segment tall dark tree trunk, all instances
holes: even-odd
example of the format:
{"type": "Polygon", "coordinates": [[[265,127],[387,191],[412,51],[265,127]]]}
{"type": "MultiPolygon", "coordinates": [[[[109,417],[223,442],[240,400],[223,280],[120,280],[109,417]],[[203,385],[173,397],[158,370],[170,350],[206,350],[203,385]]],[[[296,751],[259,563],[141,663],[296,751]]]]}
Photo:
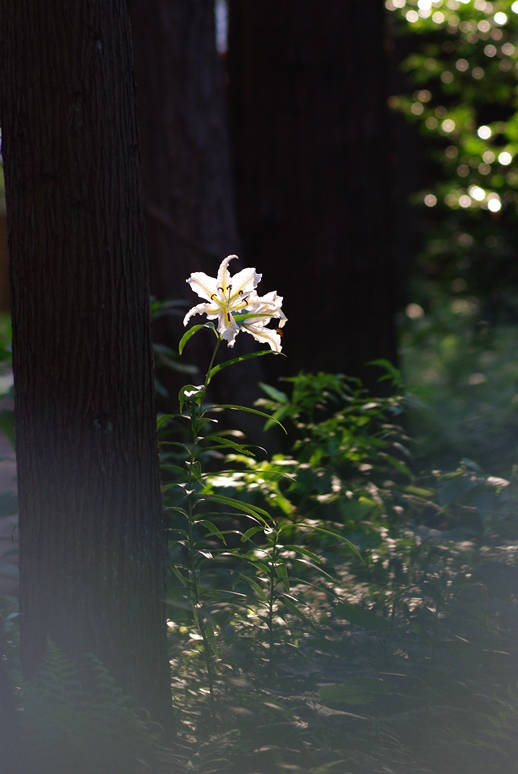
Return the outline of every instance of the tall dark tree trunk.
{"type": "Polygon", "coordinates": [[[168,722],[170,701],[164,603],[165,543],[155,431],[153,380],[148,313],[148,287],[130,34],[126,1],[80,0],[17,0],[16,4],[0,0],[1,114],[9,223],[20,533],[20,587],[22,664],[27,676],[36,673],[49,638],[73,658],[89,652],[98,656],[125,690],[158,719],[168,722]]]}
{"type": "MultiPolygon", "coordinates": [[[[135,55],[142,148],[145,207],[150,260],[151,291],[159,300],[172,296],[186,301],[185,311],[199,301],[185,281],[192,271],[204,271],[214,277],[220,262],[227,254],[240,253],[231,169],[223,67],[216,49],[214,0],[130,0],[135,55]]],[[[258,360],[242,368],[229,369],[211,385],[211,399],[249,405],[257,395],[257,385],[262,371],[258,360]]],[[[189,343],[185,357],[203,373],[208,364],[214,341],[208,333],[198,336],[189,343]]],[[[183,334],[182,316],[162,318],[154,329],[157,341],[174,348],[183,334]]],[[[177,392],[186,380],[184,374],[160,372],[159,376],[170,390],[173,402],[172,410],[177,410],[177,392]]],[[[243,352],[250,343],[239,338],[233,355],[243,352]]],[[[253,426],[244,416],[243,424],[249,431],[253,426]]],[[[245,267],[236,263],[232,271],[245,267]]]]}
{"type": "Polygon", "coordinates": [[[386,110],[384,34],[384,5],[382,0],[329,0],[324,5],[316,0],[261,0],[230,0],[229,57],[230,100],[237,181],[237,202],[246,261],[276,275],[274,283],[286,297],[285,308],[289,321],[285,341],[289,370],[339,370],[371,381],[374,373],[364,365],[374,358],[397,359],[393,317],[395,301],[393,262],[391,250],[388,175],[388,124],[386,110]]]}

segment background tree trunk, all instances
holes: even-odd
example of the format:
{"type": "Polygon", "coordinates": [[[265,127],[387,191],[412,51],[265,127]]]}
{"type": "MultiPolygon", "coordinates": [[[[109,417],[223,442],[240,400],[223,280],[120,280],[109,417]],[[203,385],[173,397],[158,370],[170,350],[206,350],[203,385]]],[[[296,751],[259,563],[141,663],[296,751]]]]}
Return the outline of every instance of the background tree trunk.
{"type": "Polygon", "coordinates": [[[324,7],[316,0],[282,0],[230,0],[229,49],[230,106],[237,181],[237,198],[245,261],[274,276],[277,289],[286,299],[285,308],[289,321],[284,339],[288,360],[282,367],[295,374],[299,369],[341,371],[372,382],[376,375],[364,365],[374,358],[397,359],[393,316],[395,304],[393,261],[391,247],[388,178],[388,123],[386,109],[384,34],[384,3],[380,0],[346,3],[341,0],[329,0],[324,7]]]}
{"type": "MultiPolygon", "coordinates": [[[[142,147],[145,206],[150,260],[151,293],[159,299],[171,297],[185,300],[185,307],[181,316],[161,318],[155,328],[155,340],[175,349],[185,330],[182,325],[183,314],[199,301],[185,281],[191,272],[201,270],[214,277],[222,259],[229,254],[240,253],[231,169],[223,68],[216,46],[213,0],[130,0],[134,44],[142,147]]],[[[262,373],[259,361],[251,361],[246,366],[229,369],[211,385],[211,400],[250,405],[258,394],[257,384],[262,373]]],[[[207,367],[213,347],[213,336],[199,334],[188,345],[184,358],[200,368],[198,375],[189,377],[187,381],[199,379],[207,367]]],[[[177,410],[177,393],[186,380],[185,374],[159,371],[159,376],[171,393],[173,411],[177,410]]],[[[251,349],[247,336],[238,338],[233,355],[251,349]]],[[[249,431],[256,427],[250,416],[241,415],[241,423],[249,431]]],[[[233,273],[247,264],[234,262],[233,273]]]]}
{"type": "Polygon", "coordinates": [[[171,714],[164,606],[165,544],[156,443],[152,369],[148,312],[148,288],[129,21],[124,0],[107,3],[97,0],[19,0],[14,4],[0,0],[1,109],[10,242],[20,535],[20,587],[22,664],[27,676],[35,674],[49,638],[74,659],[88,652],[97,654],[124,690],[165,723],[171,714]]]}

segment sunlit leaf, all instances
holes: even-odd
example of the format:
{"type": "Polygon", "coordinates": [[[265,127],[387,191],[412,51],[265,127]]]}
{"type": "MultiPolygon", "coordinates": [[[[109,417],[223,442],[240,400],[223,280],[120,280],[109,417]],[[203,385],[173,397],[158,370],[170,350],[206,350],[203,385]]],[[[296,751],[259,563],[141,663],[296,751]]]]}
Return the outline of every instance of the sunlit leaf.
{"type": "Polygon", "coordinates": [[[216,494],[211,494],[206,496],[206,502],[212,502],[219,503],[230,506],[235,509],[254,516],[257,520],[266,525],[271,519],[271,518],[267,511],[261,508],[224,495],[216,494]]]}
{"type": "Polygon", "coordinates": [[[203,400],[204,392],[204,385],[198,385],[186,384],[180,390],[178,396],[180,408],[180,411],[183,411],[183,408],[186,402],[191,402],[199,406],[203,400]]]}
{"type": "Polygon", "coordinates": [[[380,696],[387,693],[388,689],[387,684],[382,680],[378,678],[364,677],[352,678],[345,683],[321,686],[319,690],[320,699],[331,706],[344,704],[363,705],[370,704],[380,696]]]}

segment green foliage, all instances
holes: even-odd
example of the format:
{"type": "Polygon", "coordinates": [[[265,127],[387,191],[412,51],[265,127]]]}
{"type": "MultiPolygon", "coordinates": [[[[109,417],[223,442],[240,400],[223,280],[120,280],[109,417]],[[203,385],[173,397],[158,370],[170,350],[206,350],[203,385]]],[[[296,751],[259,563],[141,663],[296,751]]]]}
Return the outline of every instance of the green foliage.
{"type": "MultiPolygon", "coordinates": [[[[465,2],[458,0],[386,0],[393,31],[405,38],[404,48],[408,53],[401,66],[404,75],[401,93],[391,98],[393,108],[403,113],[423,136],[425,161],[422,165],[420,188],[412,197],[416,206],[414,222],[422,237],[421,248],[407,292],[413,304],[412,314],[421,312],[422,321],[440,335],[447,317],[463,316],[467,335],[474,339],[482,330],[492,336],[494,327],[515,325],[518,307],[517,294],[518,276],[514,259],[518,181],[513,162],[518,150],[518,106],[516,89],[518,16],[518,7],[506,0],[465,2]],[[461,312],[462,306],[470,308],[467,314],[461,312]]],[[[404,367],[406,381],[413,384],[413,372],[419,368],[419,348],[413,347],[416,365],[411,363],[411,376],[404,367]]],[[[455,336],[459,327],[451,320],[455,336]]]]}
{"type": "MultiPolygon", "coordinates": [[[[217,627],[214,618],[214,609],[225,599],[231,604],[242,596],[228,589],[212,589],[204,566],[217,555],[238,554],[229,545],[228,536],[247,541],[257,531],[271,532],[272,521],[267,511],[250,503],[209,490],[206,484],[205,462],[209,457],[224,455],[231,451],[246,455],[254,454],[250,445],[238,442],[231,434],[218,429],[214,413],[223,410],[249,411],[268,419],[265,412],[231,404],[215,406],[206,403],[207,389],[215,375],[225,368],[253,357],[268,354],[270,350],[252,353],[217,364],[216,358],[222,339],[211,322],[194,326],[185,333],[179,344],[180,354],[192,336],[205,328],[211,330],[217,339],[203,385],[185,385],[179,392],[180,414],[161,417],[158,424],[162,434],[168,430],[174,434],[172,440],[166,435],[162,445],[169,449],[165,459],[164,469],[174,479],[163,487],[166,494],[172,493],[174,498],[167,498],[168,509],[175,518],[171,526],[171,534],[182,554],[173,558],[172,572],[190,608],[191,620],[198,635],[207,675],[210,712],[214,720],[216,712],[215,683],[220,652],[217,627]],[[235,521],[236,516],[253,528],[246,530],[239,525],[228,524],[229,519],[235,521]],[[182,440],[176,440],[175,431],[183,419],[185,428],[182,440]],[[174,496],[175,490],[183,494],[178,505],[174,496]]],[[[270,629],[273,619],[273,601],[270,605],[270,629]]],[[[169,603],[178,605],[178,598],[170,598],[169,603]]]]}
{"type": "Polygon", "coordinates": [[[414,480],[406,434],[397,421],[402,418],[405,400],[399,393],[391,397],[373,399],[358,382],[338,374],[301,374],[287,381],[292,387],[290,395],[268,385],[262,385],[267,397],[259,401],[260,406],[287,425],[292,444],[289,454],[277,455],[266,461],[234,455],[230,459],[243,467],[224,476],[216,475],[210,480],[212,486],[233,488],[244,496],[273,510],[274,515],[310,519],[326,519],[341,523],[348,531],[349,538],[355,533],[357,524],[370,518],[385,518],[410,494],[405,490],[414,480]]]}
{"type": "MultiPolygon", "coordinates": [[[[409,410],[434,418],[428,424],[437,431],[437,398],[444,382],[444,406],[469,372],[493,375],[487,338],[470,338],[459,315],[455,342],[435,331],[438,353],[432,366],[444,368],[438,375],[434,394],[404,395],[395,368],[387,372],[396,388],[392,397],[372,399],[357,381],[335,374],[302,374],[276,387],[264,385],[265,397],[256,409],[270,425],[281,422],[291,446],[270,458],[249,445],[240,434],[218,429],[222,408],[209,404],[205,385],[187,385],[180,393],[180,413],[159,418],[166,504],[170,515],[171,578],[168,599],[173,691],[181,738],[174,757],[160,748],[156,728],[123,695],[93,655],[77,666],[51,645],[40,676],[22,686],[20,723],[27,759],[21,763],[24,772],[188,770],[198,774],[291,771],[310,774],[371,772],[500,774],[511,770],[517,753],[518,694],[515,671],[518,556],[516,549],[516,480],[508,459],[499,471],[473,461],[478,430],[463,427],[461,398],[452,413],[473,455],[443,454],[449,441],[441,425],[432,448],[429,428],[422,427],[420,455],[428,437],[427,467],[422,470],[404,429],[409,410]]],[[[506,361],[491,339],[504,386],[514,376],[514,364],[506,361]]],[[[405,335],[408,347],[424,323],[421,317],[405,335]]],[[[491,445],[491,415],[489,407],[484,443],[491,445]]],[[[495,453],[505,425],[494,429],[495,453]]],[[[208,370],[208,381],[220,371],[212,362],[208,370]]],[[[423,330],[423,341],[430,342],[430,330],[423,330]]],[[[501,390],[502,409],[509,399],[501,390]]]]}
{"type": "Polygon", "coordinates": [[[410,301],[401,317],[402,362],[405,380],[420,397],[410,414],[409,428],[417,443],[417,454],[424,465],[454,466],[461,457],[476,459],[484,468],[506,477],[516,461],[516,321],[518,317],[518,277],[515,258],[518,182],[514,162],[518,149],[518,108],[516,82],[518,59],[518,6],[509,0],[471,0],[386,0],[391,28],[400,37],[400,51],[405,51],[398,95],[391,98],[393,108],[403,114],[422,136],[421,189],[413,193],[415,231],[419,231],[420,251],[414,260],[407,295],[410,301]]]}
{"type": "MultiPolygon", "coordinates": [[[[464,2],[436,0],[424,3],[420,0],[388,0],[387,7],[393,13],[396,30],[403,34],[412,34],[416,49],[404,61],[402,69],[412,77],[408,80],[414,87],[412,94],[395,97],[391,103],[417,123],[435,150],[434,157],[444,171],[444,182],[435,190],[441,203],[454,210],[484,210],[489,214],[508,208],[515,210],[518,179],[510,164],[518,149],[518,106],[515,86],[518,52],[515,43],[518,30],[518,7],[514,4],[511,9],[507,0],[464,2]]],[[[434,205],[429,190],[421,196],[429,207],[434,205]]]]}
{"type": "MultiPolygon", "coordinates": [[[[193,771],[382,772],[388,768],[400,772],[504,772],[516,753],[513,733],[518,719],[512,664],[515,606],[514,589],[518,587],[518,557],[514,548],[515,482],[488,474],[470,459],[450,468],[419,473],[409,453],[408,439],[397,423],[409,401],[400,394],[373,401],[357,383],[335,374],[303,374],[289,382],[290,392],[267,386],[260,410],[271,411],[286,426],[293,448],[270,459],[256,459],[244,445],[213,444],[204,453],[213,466],[195,480],[201,502],[213,509],[197,523],[197,547],[203,567],[204,616],[212,628],[215,710],[210,726],[204,706],[207,682],[199,667],[200,640],[192,614],[182,608],[181,589],[170,595],[174,617],[170,626],[174,665],[173,690],[185,737],[199,740],[188,760],[193,771]],[[361,558],[351,549],[350,541],[361,550],[361,558]]],[[[181,565],[182,546],[171,546],[173,560],[181,565]]]]}

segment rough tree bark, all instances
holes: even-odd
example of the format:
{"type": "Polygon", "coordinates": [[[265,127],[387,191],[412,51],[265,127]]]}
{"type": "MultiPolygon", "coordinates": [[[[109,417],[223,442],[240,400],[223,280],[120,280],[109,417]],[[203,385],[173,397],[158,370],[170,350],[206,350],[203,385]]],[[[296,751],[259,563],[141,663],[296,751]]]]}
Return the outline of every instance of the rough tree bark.
{"type": "Polygon", "coordinates": [[[0,0],[0,105],[9,220],[20,533],[20,565],[21,649],[23,668],[29,677],[37,671],[49,638],[73,658],[89,652],[97,655],[123,688],[165,724],[171,714],[164,606],[165,542],[155,430],[154,394],[148,311],[148,287],[129,20],[125,0],[16,0],[0,0]]]}
{"type": "MultiPolygon", "coordinates": [[[[214,277],[222,258],[231,253],[240,254],[231,166],[223,66],[216,49],[213,0],[130,0],[134,44],[142,150],[146,223],[149,246],[151,293],[159,299],[171,297],[186,300],[185,311],[199,301],[184,281],[192,272],[201,270],[214,277]]],[[[241,368],[229,369],[211,385],[211,399],[250,405],[258,394],[257,384],[262,374],[260,361],[253,361],[241,368]]],[[[197,335],[188,346],[184,356],[204,373],[213,348],[213,336],[197,335]]],[[[175,349],[184,331],[180,317],[161,318],[155,328],[155,339],[175,349]]],[[[169,389],[173,400],[169,410],[177,411],[177,393],[186,380],[183,374],[160,371],[159,376],[169,389]]],[[[233,355],[252,349],[246,337],[239,337],[233,355]]],[[[257,423],[250,420],[250,415],[240,415],[245,430],[254,432],[257,423]]],[[[232,272],[246,266],[235,264],[232,272]]]]}
{"type": "Polygon", "coordinates": [[[246,261],[276,274],[274,283],[286,298],[285,309],[290,322],[286,330],[287,367],[292,374],[300,369],[342,371],[372,381],[373,372],[364,365],[374,358],[397,359],[393,318],[395,295],[391,247],[388,178],[388,125],[386,108],[383,0],[364,0],[348,3],[338,0],[325,2],[288,0],[231,0],[229,36],[229,93],[236,169],[238,211],[246,261]]]}

